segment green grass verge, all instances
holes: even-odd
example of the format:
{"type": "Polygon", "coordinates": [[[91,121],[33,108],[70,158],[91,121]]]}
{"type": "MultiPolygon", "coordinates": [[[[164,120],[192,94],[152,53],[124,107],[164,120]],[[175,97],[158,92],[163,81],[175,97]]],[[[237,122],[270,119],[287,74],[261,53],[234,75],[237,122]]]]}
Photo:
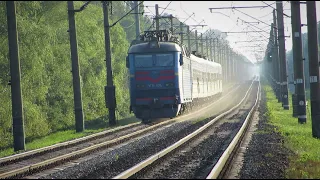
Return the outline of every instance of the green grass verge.
{"type": "Polygon", "coordinates": [[[284,110],[281,105],[276,98],[269,84],[266,84],[264,81],[263,86],[266,93],[267,103],[267,114],[269,118],[269,123],[276,126],[276,130],[284,136],[285,140],[285,146],[294,152],[294,155],[290,157],[290,163],[289,167],[286,171],[286,178],[320,178],[320,153],[319,149],[320,145],[320,139],[312,138],[312,128],[310,112],[310,106],[308,106],[307,113],[307,124],[299,124],[297,118],[292,117],[292,103],[289,98],[290,106],[290,110],[284,110]]]}
{"type": "MultiPolygon", "coordinates": [[[[84,132],[76,133],[75,130],[69,130],[61,131],[54,133],[50,134],[46,136],[26,143],[26,151],[27,151],[44,147],[63,142],[86,136],[91,134],[96,133],[117,127],[141,121],[134,117],[130,117],[128,118],[122,119],[117,121],[117,125],[115,126],[110,127],[107,122],[104,121],[100,119],[89,121],[88,122],[85,127],[85,131],[84,132]]],[[[13,148],[7,148],[9,149],[5,149],[0,152],[0,158],[3,157],[23,152],[24,151],[14,152],[13,148]]]]}

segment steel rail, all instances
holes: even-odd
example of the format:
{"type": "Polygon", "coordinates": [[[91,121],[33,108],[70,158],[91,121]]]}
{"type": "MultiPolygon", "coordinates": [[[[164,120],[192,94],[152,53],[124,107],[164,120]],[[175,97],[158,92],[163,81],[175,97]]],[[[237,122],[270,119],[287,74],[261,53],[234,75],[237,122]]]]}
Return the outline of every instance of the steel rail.
{"type": "MultiPolygon", "coordinates": [[[[110,146],[135,137],[148,131],[156,128],[157,127],[166,125],[172,123],[177,122],[184,121],[183,119],[184,117],[193,115],[205,110],[211,107],[219,102],[225,98],[231,93],[236,90],[241,86],[239,85],[235,88],[234,88],[226,94],[208,106],[191,113],[176,117],[176,118],[159,123],[160,124],[153,125],[144,129],[128,134],[112,140],[97,144],[89,146],[89,147],[56,157],[37,163],[29,165],[10,171],[0,174],[0,179],[2,179],[16,176],[17,175],[25,173],[29,171],[34,170],[40,167],[44,167],[50,165],[77,157],[101,148],[103,147],[110,146]]],[[[80,140],[76,139],[74,143],[80,140]]],[[[66,145],[68,142],[63,143],[66,145]]],[[[51,146],[50,147],[55,147],[55,145],[51,146]]],[[[43,149],[49,148],[47,147],[45,148],[40,148],[43,149]]],[[[83,139],[86,138],[85,136],[83,139]]]]}
{"type": "Polygon", "coordinates": [[[206,178],[207,179],[217,179],[224,168],[228,160],[233,157],[232,155],[234,151],[237,146],[241,141],[244,136],[243,136],[246,131],[245,130],[249,124],[252,114],[256,108],[259,100],[260,90],[261,92],[260,80],[259,83],[256,100],[254,105],[248,114],[242,126],[236,135],[227,148],[219,159],[216,164],[213,168],[209,174],[206,178]]]}
{"type": "Polygon", "coordinates": [[[112,178],[113,179],[123,179],[128,178],[133,175],[140,171],[161,158],[179,147],[185,143],[191,140],[191,139],[205,130],[210,126],[215,123],[219,120],[224,117],[235,109],[241,105],[248,95],[249,91],[252,89],[252,85],[254,81],[252,81],[252,82],[246,93],[244,97],[237,105],[233,107],[229,110],[219,115],[215,118],[213,119],[209,122],[192,133],[181,139],[172,145],[155,154],[151,156],[145,160],[128,169],[127,170],[112,178]]]}
{"type": "Polygon", "coordinates": [[[16,160],[30,156],[45,152],[51,150],[57,149],[58,148],[62,148],[71,145],[79,143],[101,136],[106,135],[110,133],[128,128],[130,128],[133,126],[140,124],[142,122],[136,122],[138,123],[127,124],[129,125],[122,126],[112,129],[104,131],[90,135],[73,140],[60,143],[45,147],[28,151],[21,153],[5,157],[1,158],[0,159],[0,164],[7,163],[5,162],[16,160]]]}

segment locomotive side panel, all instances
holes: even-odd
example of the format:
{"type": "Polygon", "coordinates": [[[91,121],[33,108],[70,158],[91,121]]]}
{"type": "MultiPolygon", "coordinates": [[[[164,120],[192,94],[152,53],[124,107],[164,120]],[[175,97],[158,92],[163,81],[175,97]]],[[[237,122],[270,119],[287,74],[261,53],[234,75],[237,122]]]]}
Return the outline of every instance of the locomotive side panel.
{"type": "Polygon", "coordinates": [[[184,63],[181,67],[182,74],[181,75],[182,79],[182,83],[183,99],[181,99],[182,104],[183,103],[187,102],[191,102],[192,100],[192,87],[191,70],[191,62],[190,58],[186,57],[184,57],[184,63]]]}

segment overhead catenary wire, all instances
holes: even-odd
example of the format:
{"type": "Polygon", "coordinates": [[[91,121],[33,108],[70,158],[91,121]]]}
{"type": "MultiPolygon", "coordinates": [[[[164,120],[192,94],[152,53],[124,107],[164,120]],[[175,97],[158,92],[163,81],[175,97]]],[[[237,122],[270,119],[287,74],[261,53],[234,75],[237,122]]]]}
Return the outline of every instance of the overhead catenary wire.
{"type": "MultiPolygon", "coordinates": [[[[198,21],[191,16],[180,6],[181,10],[186,14],[192,18],[196,23],[200,23],[198,21]]],[[[194,14],[194,17],[195,15],[194,11],[192,14],[194,14]]]]}
{"type": "Polygon", "coordinates": [[[270,25],[256,18],[241,11],[237,9],[234,9],[241,13],[246,15],[254,19],[267,25],[270,26],[270,25]]]}
{"type": "MultiPolygon", "coordinates": [[[[268,6],[271,5],[275,4],[276,2],[276,1],[272,3],[268,5],[267,3],[268,6]]],[[[267,7],[264,7],[259,10],[266,8],[267,7]]]]}
{"type": "MultiPolygon", "coordinates": [[[[260,1],[263,3],[267,5],[272,8],[278,12],[278,10],[270,5],[264,2],[264,1],[260,1]]],[[[286,14],[282,12],[279,13],[281,13],[287,17],[292,17],[290,16],[289,16],[286,14]]]]}
{"type": "Polygon", "coordinates": [[[133,22],[132,24],[126,27],[121,26],[125,29],[128,29],[133,26],[136,22],[133,22]]]}
{"type": "MultiPolygon", "coordinates": [[[[232,47],[233,49],[236,45],[237,47],[237,43],[234,43],[232,47]]],[[[259,32],[255,32],[258,33],[263,36],[266,37],[264,35],[259,32]]],[[[251,40],[252,41],[256,38],[258,37],[256,37],[251,40]]],[[[236,25],[240,28],[237,23],[236,25]]],[[[241,20],[243,20],[239,18],[239,17],[237,18],[241,20]]],[[[263,48],[261,46],[258,47],[263,48]]],[[[249,27],[248,24],[247,27],[249,27]]],[[[241,29],[244,30],[244,28],[241,29]]],[[[251,26],[250,28],[252,29],[251,26]]],[[[242,49],[241,46],[240,48],[242,49]]],[[[253,28],[253,30],[254,30],[254,29],[253,28]]]]}
{"type": "MultiPolygon", "coordinates": [[[[250,24],[247,24],[254,27],[260,30],[269,34],[270,33],[254,25],[250,24]]],[[[260,33],[260,34],[266,38],[267,38],[267,37],[260,33]]],[[[238,17],[241,21],[242,19],[238,17]]]]}
{"type": "Polygon", "coordinates": [[[163,10],[160,14],[160,17],[163,13],[172,2],[171,0],[168,4],[163,10]]]}
{"type": "Polygon", "coordinates": [[[129,11],[123,16],[118,20],[111,25],[109,25],[109,27],[113,27],[115,25],[121,20],[129,14],[136,8],[141,5],[144,1],[141,1],[141,2],[129,11]]]}
{"type": "Polygon", "coordinates": [[[271,12],[267,14],[260,17],[258,18],[263,18],[268,16],[274,12],[272,10],[271,12]]]}

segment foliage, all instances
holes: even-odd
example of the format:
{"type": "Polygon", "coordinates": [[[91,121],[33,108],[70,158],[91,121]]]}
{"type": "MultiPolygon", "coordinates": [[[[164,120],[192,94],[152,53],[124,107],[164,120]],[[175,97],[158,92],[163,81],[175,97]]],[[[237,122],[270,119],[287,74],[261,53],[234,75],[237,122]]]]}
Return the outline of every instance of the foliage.
{"type": "MultiPolygon", "coordinates": [[[[31,1],[27,2],[17,1],[16,5],[20,63],[21,67],[21,81],[26,139],[29,142],[57,131],[74,129],[74,115],[73,86],[71,68],[70,46],[68,30],[69,26],[67,8],[67,2],[51,1],[31,1]]],[[[83,11],[76,13],[75,17],[76,21],[78,49],[84,117],[86,122],[99,119],[107,123],[108,111],[105,107],[104,86],[106,86],[105,44],[103,17],[101,2],[93,2],[83,11]]],[[[127,35],[132,39],[135,34],[128,34],[135,32],[132,28],[127,30],[122,27],[134,21],[134,16],[130,15],[110,29],[112,58],[113,81],[116,88],[117,112],[117,119],[129,116],[129,108],[128,75],[124,60],[129,46],[127,35]]],[[[8,51],[6,8],[5,1],[0,1],[0,22],[4,26],[0,26],[0,97],[1,101],[0,110],[0,150],[12,146],[11,88],[7,84],[10,79],[10,73],[8,51]]],[[[110,24],[124,15],[128,10],[123,3],[114,1],[114,9],[110,19],[110,24]]],[[[74,1],[75,9],[79,9],[84,3],[80,1],[74,1]]],[[[144,21],[140,24],[145,26],[144,21]]]]}

